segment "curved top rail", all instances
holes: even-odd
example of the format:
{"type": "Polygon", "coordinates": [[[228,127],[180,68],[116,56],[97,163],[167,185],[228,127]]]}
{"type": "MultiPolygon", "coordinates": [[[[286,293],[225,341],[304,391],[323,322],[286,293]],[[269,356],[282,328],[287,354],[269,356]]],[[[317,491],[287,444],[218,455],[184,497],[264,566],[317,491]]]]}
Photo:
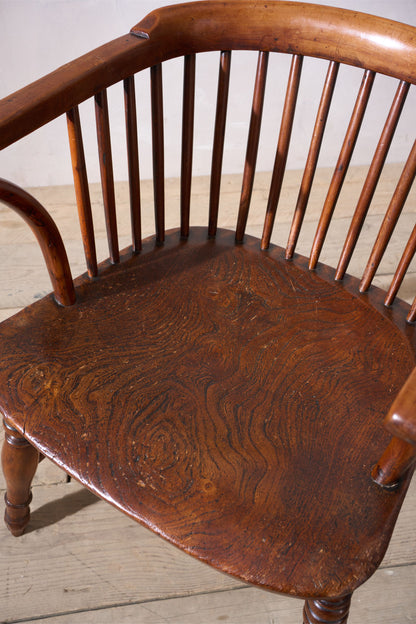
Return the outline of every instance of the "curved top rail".
{"type": "Polygon", "coordinates": [[[182,55],[185,47],[187,53],[220,49],[257,49],[316,57],[337,61],[383,73],[410,82],[416,82],[416,27],[387,19],[355,11],[308,3],[285,1],[238,0],[230,1],[213,0],[169,6],[153,11],[130,31],[139,36],[148,37],[151,41],[164,42],[164,48],[173,51],[180,45],[182,55]]]}
{"type": "Polygon", "coordinates": [[[45,124],[96,93],[136,72],[169,58],[194,52],[224,49],[258,49],[319,57],[338,61],[390,75],[405,81],[416,83],[416,27],[349,10],[297,2],[246,0],[207,0],[165,7],[152,12],[134,27],[129,34],[114,40],[67,64],[0,101],[0,150],[45,124]]]}

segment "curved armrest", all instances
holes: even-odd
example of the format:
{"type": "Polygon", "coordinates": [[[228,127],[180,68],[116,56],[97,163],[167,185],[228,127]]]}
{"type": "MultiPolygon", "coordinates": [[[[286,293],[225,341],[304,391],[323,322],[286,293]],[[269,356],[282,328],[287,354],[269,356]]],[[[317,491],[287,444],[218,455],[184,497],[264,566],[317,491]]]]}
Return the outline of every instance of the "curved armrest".
{"type": "Polygon", "coordinates": [[[19,187],[6,180],[0,178],[0,201],[5,203],[22,217],[30,227],[35,235],[40,245],[47,267],[56,299],[61,305],[72,305],[75,301],[75,290],[65,248],[62,239],[55,223],[49,214],[35,198],[19,187]]]}
{"type": "Polygon", "coordinates": [[[394,401],[385,419],[385,425],[389,432],[398,437],[412,444],[416,445],[416,367],[410,375],[394,401]]]}
{"type": "Polygon", "coordinates": [[[393,403],[384,421],[386,429],[394,436],[377,464],[373,469],[372,476],[375,481],[383,487],[392,488],[398,485],[400,480],[416,460],[416,367],[409,376],[393,403]]]}

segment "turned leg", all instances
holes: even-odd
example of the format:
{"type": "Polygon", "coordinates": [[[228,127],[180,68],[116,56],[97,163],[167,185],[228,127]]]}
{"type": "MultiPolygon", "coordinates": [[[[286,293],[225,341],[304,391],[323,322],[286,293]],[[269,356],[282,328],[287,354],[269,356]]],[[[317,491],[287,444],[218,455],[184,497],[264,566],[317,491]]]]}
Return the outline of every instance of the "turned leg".
{"type": "Polygon", "coordinates": [[[4,519],[7,526],[14,536],[21,536],[30,519],[31,485],[39,460],[39,453],[19,432],[4,421],[5,437],[1,455],[3,471],[6,483],[6,489],[5,500],[6,506],[4,519]]]}
{"type": "Polygon", "coordinates": [[[306,600],[303,613],[303,620],[304,624],[346,624],[348,617],[351,599],[351,595],[349,595],[339,599],[306,600]]]}

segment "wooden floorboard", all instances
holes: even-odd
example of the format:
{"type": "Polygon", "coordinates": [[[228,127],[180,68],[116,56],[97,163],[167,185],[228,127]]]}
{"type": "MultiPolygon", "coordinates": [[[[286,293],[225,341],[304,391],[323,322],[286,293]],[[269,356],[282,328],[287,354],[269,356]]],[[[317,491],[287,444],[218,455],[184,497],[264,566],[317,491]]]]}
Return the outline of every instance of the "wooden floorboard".
{"type": "MultiPolygon", "coordinates": [[[[251,588],[242,588],[226,592],[206,593],[190,597],[185,597],[128,605],[117,606],[107,609],[69,614],[39,620],[47,624],[210,624],[300,624],[302,620],[302,601],[295,599],[275,595],[251,588]]],[[[385,571],[380,571],[368,581],[366,589],[357,590],[352,607],[348,624],[408,624],[416,621],[416,607],[415,602],[409,607],[406,602],[406,595],[414,590],[416,579],[416,567],[410,572],[399,569],[390,574],[385,571]]]]}
{"type": "MultiPolygon", "coordinates": [[[[294,624],[300,621],[301,602],[255,589],[240,591],[244,585],[189,557],[140,526],[75,483],[61,483],[56,485],[41,485],[34,488],[33,515],[29,531],[19,539],[13,538],[4,527],[0,527],[1,555],[0,564],[1,614],[3,622],[32,621],[36,618],[46,622],[78,623],[135,622],[154,624],[158,622],[211,623],[222,621],[251,624],[276,623],[294,624]]],[[[356,592],[351,623],[374,624],[402,624],[416,621],[416,598],[414,590],[416,578],[415,552],[411,545],[416,543],[415,513],[416,509],[416,481],[407,499],[388,552],[381,568],[372,579],[356,592]],[[396,620],[391,616],[397,607],[396,620]]]]}
{"type": "MultiPolygon", "coordinates": [[[[27,534],[17,539],[0,526],[0,622],[43,622],[50,624],[104,624],[108,623],[171,624],[300,624],[302,602],[247,587],[187,556],[132,521],[73,482],[67,484],[65,473],[47,460],[39,467],[34,483],[33,516],[27,534]]],[[[416,486],[413,482],[381,569],[355,594],[349,624],[406,624],[416,621],[416,486]]],[[[35,240],[26,225],[4,208],[0,207],[0,249],[2,264],[0,299],[0,321],[50,290],[48,278],[35,240]],[[42,277],[35,284],[32,277],[40,272],[42,277]]],[[[48,187],[32,191],[50,211],[64,232],[74,274],[85,271],[72,191],[71,187],[48,187]]],[[[349,215],[360,191],[363,168],[352,168],[335,213],[333,235],[345,233],[349,215]]],[[[288,172],[273,239],[285,243],[298,188],[299,172],[288,172]]],[[[331,172],[322,169],[317,176],[307,214],[305,234],[300,242],[300,252],[308,251],[331,172]]],[[[389,199],[388,184],[398,176],[399,167],[387,167],[364,234],[364,242],[373,240],[389,199]]],[[[226,227],[235,224],[241,180],[238,176],[226,176],[222,185],[221,204],[221,224],[226,227]]],[[[394,270],[400,243],[413,226],[416,202],[412,195],[393,242],[393,261],[383,267],[377,283],[384,286],[394,270]]],[[[270,175],[266,173],[257,175],[249,232],[260,235],[270,175]]],[[[116,186],[121,247],[130,242],[127,185],[119,182],[116,186]]],[[[208,210],[207,198],[209,185],[207,178],[198,178],[193,185],[194,222],[206,222],[208,210]]],[[[99,185],[93,185],[91,191],[100,258],[106,257],[106,240],[99,185]]],[[[152,187],[146,182],[142,185],[143,233],[150,234],[153,226],[152,187]]],[[[179,206],[179,186],[177,180],[168,180],[166,187],[167,202],[173,214],[167,221],[167,227],[175,224],[179,206]]],[[[330,263],[336,262],[337,246],[329,239],[325,246],[323,259],[330,263]]],[[[410,302],[416,289],[416,269],[401,295],[410,302]]],[[[359,246],[350,271],[356,274],[365,259],[364,247],[359,246]]],[[[0,501],[5,483],[0,476],[0,501]]]]}

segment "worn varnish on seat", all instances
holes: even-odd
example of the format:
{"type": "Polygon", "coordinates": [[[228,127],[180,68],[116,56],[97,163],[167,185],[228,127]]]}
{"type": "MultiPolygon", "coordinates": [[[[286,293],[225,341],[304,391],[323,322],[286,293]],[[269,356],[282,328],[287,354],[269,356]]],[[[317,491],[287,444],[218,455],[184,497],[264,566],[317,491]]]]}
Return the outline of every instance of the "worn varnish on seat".
{"type": "Polygon", "coordinates": [[[361,280],[345,274],[411,83],[416,80],[416,29],[351,12],[286,2],[266,4],[238,1],[188,4],[153,12],[126,37],[102,47],[99,57],[90,54],[0,103],[0,126],[5,146],[61,113],[67,113],[75,185],[88,271],[73,282],[59,232],[42,206],[12,183],[0,182],[0,198],[27,219],[42,245],[55,292],[1,324],[0,403],[7,429],[2,462],[7,482],[6,521],[14,534],[20,534],[29,520],[30,483],[41,452],[100,496],[189,553],[226,572],[265,588],[305,598],[304,623],[347,622],[351,593],[373,573],[382,560],[411,477],[416,446],[414,307],[395,297],[415,250],[416,236],[411,233],[388,294],[370,285],[409,191],[416,171],[416,153],[410,153],[361,280]],[[371,92],[375,72],[384,72],[400,81],[346,239],[339,243],[341,258],[337,270],[318,262],[371,92]],[[232,49],[259,49],[240,204],[235,233],[217,228],[232,49]],[[270,244],[288,154],[304,55],[327,58],[329,65],[287,249],[270,244]],[[294,252],[312,184],[340,61],[366,68],[323,209],[309,259],[294,252]],[[203,227],[190,227],[196,52],[220,50],[220,59],[208,223],[203,227]],[[293,53],[261,241],[245,234],[255,172],[269,53],[293,53]],[[184,54],[181,221],[176,230],[165,232],[162,60],[184,54]],[[106,86],[124,80],[132,217],[133,246],[119,252],[106,86]],[[133,73],[150,66],[151,80],[155,212],[155,235],[141,242],[138,147],[133,73]],[[78,103],[94,96],[104,207],[108,231],[109,261],[97,263],[78,103]],[[384,46],[380,33],[387,34],[398,46],[384,46]]]}

